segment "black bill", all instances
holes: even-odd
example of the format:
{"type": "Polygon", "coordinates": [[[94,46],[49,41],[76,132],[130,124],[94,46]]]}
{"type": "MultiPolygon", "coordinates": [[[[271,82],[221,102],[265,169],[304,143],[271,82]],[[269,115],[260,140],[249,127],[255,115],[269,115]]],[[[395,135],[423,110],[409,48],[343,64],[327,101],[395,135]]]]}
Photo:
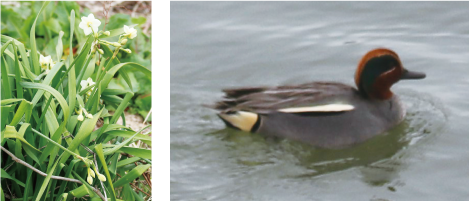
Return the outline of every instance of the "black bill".
{"type": "Polygon", "coordinates": [[[401,79],[422,79],[426,77],[426,74],[425,73],[417,72],[410,71],[405,69],[404,73],[402,74],[401,79]]]}

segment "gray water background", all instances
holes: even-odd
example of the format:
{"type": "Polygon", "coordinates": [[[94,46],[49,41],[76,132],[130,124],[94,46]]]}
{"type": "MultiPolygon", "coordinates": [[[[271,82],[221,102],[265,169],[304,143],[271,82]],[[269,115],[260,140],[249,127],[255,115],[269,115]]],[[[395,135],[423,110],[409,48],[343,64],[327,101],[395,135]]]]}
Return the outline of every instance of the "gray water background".
{"type": "Polygon", "coordinates": [[[170,186],[171,200],[386,200],[464,200],[469,198],[469,39],[469,2],[171,2],[171,78],[170,186]],[[405,67],[412,70],[425,72],[428,76],[425,80],[399,82],[391,89],[402,99],[409,113],[403,123],[394,129],[365,143],[342,150],[320,150],[301,143],[278,139],[269,139],[259,135],[226,129],[214,111],[200,106],[206,103],[212,103],[222,97],[221,89],[232,87],[296,84],[313,81],[337,81],[353,85],[353,75],[359,59],[368,51],[378,47],[387,47],[398,53],[405,67]]]}

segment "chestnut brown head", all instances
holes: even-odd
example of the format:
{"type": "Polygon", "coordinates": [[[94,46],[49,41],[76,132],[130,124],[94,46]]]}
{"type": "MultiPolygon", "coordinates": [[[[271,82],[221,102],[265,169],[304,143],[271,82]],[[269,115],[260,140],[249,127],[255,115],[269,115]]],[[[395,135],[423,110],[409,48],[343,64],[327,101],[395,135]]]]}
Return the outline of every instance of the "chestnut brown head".
{"type": "Polygon", "coordinates": [[[423,73],[410,71],[404,68],[397,54],[391,50],[383,48],[379,48],[370,51],[362,57],[358,65],[355,75],[355,82],[360,92],[364,95],[370,98],[384,100],[391,98],[393,94],[390,90],[392,85],[402,79],[423,79],[426,75],[423,73]]]}

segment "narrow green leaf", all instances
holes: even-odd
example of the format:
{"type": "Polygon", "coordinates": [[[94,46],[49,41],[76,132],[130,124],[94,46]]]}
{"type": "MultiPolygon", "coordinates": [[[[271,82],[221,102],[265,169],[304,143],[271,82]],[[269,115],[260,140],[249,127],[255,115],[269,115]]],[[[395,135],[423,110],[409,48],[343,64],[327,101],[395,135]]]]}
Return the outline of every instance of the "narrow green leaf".
{"type": "Polygon", "coordinates": [[[67,122],[69,114],[70,111],[67,103],[63,97],[58,91],[53,88],[49,86],[44,84],[38,83],[21,82],[21,85],[26,88],[31,88],[40,89],[48,92],[54,96],[61,106],[64,113],[65,118],[64,118],[63,122],[67,122]]]}
{"type": "MultiPolygon", "coordinates": [[[[9,115],[12,108],[12,106],[10,105],[8,106],[1,106],[1,111],[0,109],[1,115],[1,128],[4,129],[5,129],[5,125],[6,125],[9,119],[9,115]]],[[[2,138],[2,147],[4,142],[2,138]]],[[[3,133],[6,130],[2,130],[3,133]]]]}
{"type": "Polygon", "coordinates": [[[50,3],[49,1],[45,1],[42,6],[40,10],[37,15],[37,16],[32,25],[30,33],[30,37],[31,53],[32,60],[33,64],[34,72],[36,75],[40,74],[40,67],[38,59],[39,58],[37,52],[36,40],[35,31],[36,23],[39,16],[45,7],[50,3]]]}
{"type": "Polygon", "coordinates": [[[23,116],[25,116],[25,122],[29,122],[30,118],[31,118],[32,108],[32,103],[23,99],[14,116],[11,122],[10,123],[11,126],[16,126],[16,124],[20,121],[23,116]]]}
{"type": "Polygon", "coordinates": [[[151,150],[147,149],[143,149],[130,147],[123,147],[118,150],[128,154],[142,158],[149,159],[151,159],[151,150]]]}
{"type": "Polygon", "coordinates": [[[0,187],[0,197],[1,201],[5,201],[5,197],[3,191],[2,187],[1,189],[0,187]]]}
{"type": "Polygon", "coordinates": [[[104,157],[102,146],[102,144],[97,144],[94,149],[100,160],[101,164],[101,166],[104,170],[105,175],[106,175],[107,181],[110,187],[111,191],[111,200],[114,201],[116,200],[116,197],[114,189],[112,182],[112,178],[111,177],[106,163],[107,163],[104,157]]]}
{"type": "Polygon", "coordinates": [[[25,184],[22,182],[18,180],[14,177],[10,176],[4,169],[1,169],[1,174],[0,172],[1,178],[5,178],[10,179],[14,181],[19,185],[23,187],[25,187],[25,184]]]}
{"type": "Polygon", "coordinates": [[[129,158],[122,160],[117,163],[117,168],[122,167],[122,166],[127,165],[131,163],[137,162],[138,161],[142,159],[139,157],[132,157],[130,158],[129,158]]]}
{"type": "MultiPolygon", "coordinates": [[[[130,137],[135,133],[131,131],[117,130],[112,130],[114,131],[105,132],[105,134],[114,136],[118,136],[126,138],[130,137]]],[[[144,134],[139,134],[133,139],[141,140],[145,143],[151,146],[151,136],[143,135],[144,134]]]]}
{"type": "Polygon", "coordinates": [[[65,32],[61,31],[60,30],[57,44],[56,48],[57,60],[58,61],[60,61],[62,57],[63,53],[63,45],[62,38],[64,34],[64,33],[65,32]]]}
{"type": "Polygon", "coordinates": [[[151,167],[151,165],[147,164],[149,165],[140,165],[131,170],[128,174],[125,175],[120,179],[114,183],[114,187],[117,188],[131,182],[135,179],[143,174],[147,169],[151,167]]]}
{"type": "MultiPolygon", "coordinates": [[[[57,160],[53,167],[51,169],[47,174],[46,178],[45,178],[39,191],[39,193],[36,199],[36,201],[39,201],[46,188],[48,183],[49,183],[50,179],[52,176],[58,163],[59,163],[59,160],[57,160]]],[[[60,160],[60,155],[59,158],[60,160]]]]}
{"type": "Polygon", "coordinates": [[[142,131],[149,127],[150,126],[152,125],[149,125],[145,127],[138,131],[132,136],[129,138],[128,138],[120,144],[112,148],[105,151],[104,154],[104,155],[108,155],[113,153],[121,148],[132,141],[134,137],[142,131]]]}
{"type": "Polygon", "coordinates": [[[72,190],[71,192],[70,190],[70,194],[76,198],[81,198],[85,196],[90,194],[90,192],[86,186],[85,185],[81,185],[81,186],[77,188],[72,190]]]}

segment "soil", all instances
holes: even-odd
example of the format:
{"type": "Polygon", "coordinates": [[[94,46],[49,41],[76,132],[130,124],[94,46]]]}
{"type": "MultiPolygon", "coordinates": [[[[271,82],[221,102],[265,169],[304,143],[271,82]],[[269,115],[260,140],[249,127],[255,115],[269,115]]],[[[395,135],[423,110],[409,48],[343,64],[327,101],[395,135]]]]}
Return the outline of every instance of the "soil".
{"type": "MultiPolygon", "coordinates": [[[[80,11],[83,11],[84,8],[88,8],[93,14],[99,18],[104,18],[106,19],[114,14],[119,13],[127,14],[133,17],[144,17],[148,20],[141,27],[143,31],[146,35],[151,35],[151,1],[76,1],[80,6],[80,11]]],[[[107,19],[106,23],[107,25],[107,19]]]]}

